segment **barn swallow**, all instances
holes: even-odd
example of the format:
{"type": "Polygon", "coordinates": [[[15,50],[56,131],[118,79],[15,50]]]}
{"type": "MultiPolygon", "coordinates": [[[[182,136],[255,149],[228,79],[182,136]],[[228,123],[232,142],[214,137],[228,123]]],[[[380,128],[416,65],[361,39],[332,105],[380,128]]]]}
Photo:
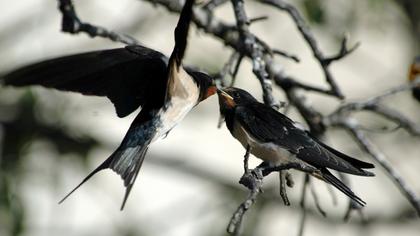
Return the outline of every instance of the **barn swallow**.
{"type": "Polygon", "coordinates": [[[114,105],[118,116],[125,117],[141,106],[141,111],[134,120],[118,148],[100,165],[88,175],[85,179],[60,201],[62,202],[84,183],[99,171],[109,168],[121,176],[124,182],[126,189],[121,209],[123,209],[142,164],[150,144],[160,138],[166,136],[169,131],[180,122],[193,107],[206,98],[216,93],[216,87],[212,78],[207,74],[188,67],[183,67],[182,61],[187,44],[187,39],[194,0],[187,0],[183,8],[174,33],[175,39],[175,46],[169,59],[161,53],[149,48],[141,46],[129,46],[122,48],[91,52],[58,58],[42,62],[19,69],[4,76],[4,84],[15,86],[39,85],[50,88],[81,93],[85,95],[107,96],[114,105]]]}
{"type": "Polygon", "coordinates": [[[362,169],[374,168],[373,164],[360,161],[344,154],[330,147],[316,139],[307,131],[286,116],[266,105],[258,102],[252,95],[241,89],[230,87],[218,91],[220,111],[225,120],[227,126],[232,135],[252,154],[261,159],[270,166],[275,166],[292,163],[298,163],[301,165],[316,169],[313,175],[331,184],[356,202],[362,206],[366,203],[353,193],[351,189],[334,176],[328,169],[330,169],[349,174],[364,176],[374,176],[374,174],[362,169]]]}
{"type": "MultiPolygon", "coordinates": [[[[409,75],[408,77],[410,82],[412,82],[418,79],[420,80],[420,56],[417,56],[414,60],[411,66],[410,65],[409,75]]],[[[420,85],[416,85],[412,90],[412,94],[415,99],[420,102],[420,85]]]]}

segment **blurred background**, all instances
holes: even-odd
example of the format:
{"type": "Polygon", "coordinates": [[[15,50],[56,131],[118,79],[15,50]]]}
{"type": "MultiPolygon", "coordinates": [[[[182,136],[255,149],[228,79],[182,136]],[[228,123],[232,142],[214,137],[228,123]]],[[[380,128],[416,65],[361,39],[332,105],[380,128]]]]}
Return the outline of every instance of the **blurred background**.
{"type": "MultiPolygon", "coordinates": [[[[156,236],[223,235],[231,215],[248,193],[238,182],[243,170],[242,164],[243,148],[229,133],[225,127],[217,129],[218,115],[217,97],[213,96],[194,109],[166,138],[152,145],[124,211],[119,211],[124,191],[120,177],[108,170],[98,174],[61,205],[56,203],[110,154],[118,146],[136,113],[124,119],[117,118],[112,104],[104,98],[90,97],[39,88],[18,89],[1,87],[0,92],[0,235],[40,236],[53,235],[73,236],[104,235],[151,235],[156,236]]],[[[348,33],[350,46],[360,41],[361,46],[352,54],[332,66],[333,73],[349,101],[361,100],[406,82],[409,65],[420,49],[420,3],[416,0],[291,0],[306,17],[322,49],[328,55],[333,54],[339,49],[341,37],[348,33]]],[[[12,1],[0,0],[0,74],[30,63],[59,56],[92,50],[120,47],[124,45],[99,38],[90,38],[84,34],[72,35],[60,33],[61,17],[55,0],[28,0],[12,1]]],[[[309,211],[304,235],[418,235],[420,227],[419,221],[407,201],[379,166],[375,178],[350,177],[353,190],[367,202],[365,222],[355,213],[347,224],[342,219],[347,206],[347,198],[337,191],[338,204],[334,206],[325,184],[314,180],[321,204],[329,216],[323,218],[315,209],[313,199],[309,197],[307,203],[309,211]]],[[[145,45],[169,55],[173,46],[173,32],[178,16],[161,7],[139,0],[76,0],[75,5],[81,20],[132,35],[145,45]]],[[[298,64],[282,58],[277,58],[287,72],[305,82],[326,87],[323,75],[311,52],[287,14],[251,1],[246,1],[247,14],[251,17],[267,15],[269,20],[251,25],[251,30],[274,48],[279,48],[299,56],[302,61],[298,64]]],[[[297,235],[300,217],[299,201],[303,179],[300,173],[292,171],[296,186],[288,191],[292,206],[285,208],[278,193],[278,177],[274,175],[267,178],[264,187],[265,192],[243,220],[244,235],[297,235]]],[[[420,160],[419,139],[400,129],[391,133],[368,133],[416,193],[420,195],[420,160]]],[[[229,58],[231,50],[218,41],[193,27],[186,62],[211,72],[218,72],[229,58]]],[[[352,156],[371,161],[344,131],[329,129],[326,143],[352,156]]],[[[413,99],[408,91],[384,100],[388,105],[401,111],[414,121],[420,122],[420,104],[413,99]]],[[[249,61],[245,61],[240,68],[237,84],[261,98],[259,83],[255,78],[249,61]]],[[[334,98],[308,93],[309,101],[324,114],[332,112],[340,103],[334,98]]],[[[392,127],[396,126],[377,116],[363,112],[356,115],[369,128],[392,127]]],[[[233,11],[229,3],[216,10],[216,15],[227,22],[234,23],[233,11]]],[[[293,108],[288,115],[298,121],[303,120],[293,108]]],[[[276,88],[276,97],[284,102],[284,94],[276,88]]],[[[257,165],[259,161],[252,159],[252,165],[257,165]]]]}

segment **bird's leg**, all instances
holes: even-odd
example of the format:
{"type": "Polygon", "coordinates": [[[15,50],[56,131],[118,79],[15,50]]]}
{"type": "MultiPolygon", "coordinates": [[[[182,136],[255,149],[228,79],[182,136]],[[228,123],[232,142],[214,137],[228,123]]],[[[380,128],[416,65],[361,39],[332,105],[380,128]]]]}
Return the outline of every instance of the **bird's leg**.
{"type": "Polygon", "coordinates": [[[280,170],[279,173],[280,187],[279,189],[281,198],[282,198],[285,205],[288,206],[290,205],[290,202],[287,195],[286,188],[286,178],[287,170],[280,170]]]}
{"type": "Polygon", "coordinates": [[[247,145],[246,150],[246,152],[244,156],[244,173],[247,174],[249,172],[248,163],[250,152],[251,148],[250,145],[247,145]]]}
{"type": "Polygon", "coordinates": [[[247,144],[246,152],[244,156],[244,174],[241,178],[239,182],[241,184],[245,186],[249,189],[254,191],[257,187],[259,192],[261,189],[256,186],[260,186],[263,178],[262,169],[258,167],[252,170],[251,171],[248,167],[248,163],[251,147],[247,144]]]}

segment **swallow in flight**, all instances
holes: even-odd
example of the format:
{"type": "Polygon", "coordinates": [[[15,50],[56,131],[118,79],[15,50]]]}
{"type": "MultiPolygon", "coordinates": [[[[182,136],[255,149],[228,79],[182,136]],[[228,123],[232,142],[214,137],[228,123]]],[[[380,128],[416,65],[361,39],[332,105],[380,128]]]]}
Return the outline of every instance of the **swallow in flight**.
{"type": "Polygon", "coordinates": [[[351,189],[334,176],[328,169],[330,169],[349,174],[364,176],[374,176],[374,174],[362,169],[374,168],[373,164],[360,161],[344,154],[332,148],[312,137],[310,133],[304,130],[291,119],[270,107],[257,101],[252,95],[241,89],[230,87],[218,91],[220,111],[225,120],[227,126],[232,135],[252,154],[261,159],[270,166],[276,166],[291,163],[296,163],[316,169],[314,176],[327,182],[335,187],[363,207],[366,203],[353,193],[351,189]]]}
{"type": "Polygon", "coordinates": [[[59,202],[62,202],[79,187],[99,171],[109,168],[121,176],[126,188],[121,210],[124,206],[144,160],[148,148],[151,143],[162,137],[166,136],[169,131],[180,122],[193,107],[208,97],[216,93],[216,87],[213,80],[210,76],[189,67],[183,67],[182,61],[187,44],[187,39],[194,0],[187,0],[183,8],[174,33],[175,37],[175,46],[169,59],[161,53],[149,48],[141,46],[130,46],[116,49],[97,51],[63,57],[45,61],[22,68],[3,76],[4,84],[14,86],[40,85],[49,88],[80,93],[86,95],[103,96],[108,98],[114,104],[118,117],[125,117],[141,106],[141,110],[131,125],[120,145],[106,160],[91,173],[75,188],[59,202]]]}
{"type": "MultiPolygon", "coordinates": [[[[412,82],[418,79],[420,80],[420,56],[417,56],[414,60],[410,68],[409,75],[408,77],[410,82],[412,82]]],[[[420,85],[416,85],[412,90],[412,94],[415,99],[420,102],[420,85]]]]}

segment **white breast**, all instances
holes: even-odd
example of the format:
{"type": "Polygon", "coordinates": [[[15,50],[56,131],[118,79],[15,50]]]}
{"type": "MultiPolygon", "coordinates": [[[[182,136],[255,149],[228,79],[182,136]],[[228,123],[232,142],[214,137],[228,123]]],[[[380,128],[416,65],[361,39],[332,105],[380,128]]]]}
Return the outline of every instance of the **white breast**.
{"type": "Polygon", "coordinates": [[[159,112],[162,121],[164,121],[158,129],[158,133],[155,137],[155,139],[162,137],[181,121],[196,104],[198,100],[199,96],[199,88],[190,76],[181,68],[178,74],[175,79],[174,83],[168,83],[171,87],[167,89],[170,94],[170,99],[166,110],[162,109],[159,112]]]}

